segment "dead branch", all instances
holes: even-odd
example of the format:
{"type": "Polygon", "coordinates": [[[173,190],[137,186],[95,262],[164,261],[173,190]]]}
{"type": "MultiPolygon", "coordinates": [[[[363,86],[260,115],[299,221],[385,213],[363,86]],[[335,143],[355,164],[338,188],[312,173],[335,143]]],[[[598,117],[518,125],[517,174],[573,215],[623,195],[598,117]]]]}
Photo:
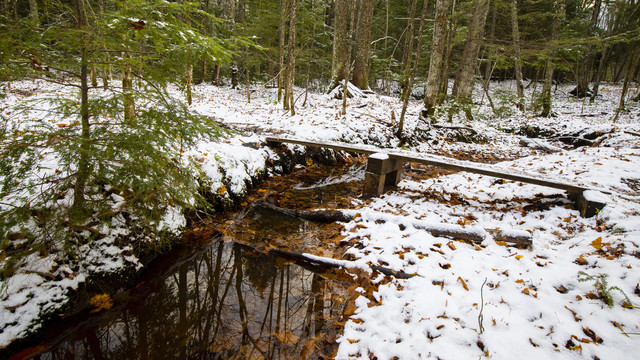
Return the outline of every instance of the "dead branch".
{"type": "Polygon", "coordinates": [[[475,135],[477,132],[476,130],[468,126],[450,126],[437,124],[433,124],[431,125],[435,128],[444,129],[464,130],[466,130],[470,132],[475,135]]]}
{"type": "Polygon", "coordinates": [[[625,130],[624,133],[625,133],[636,136],[640,136],[640,132],[631,131],[629,130],[625,130]]]}
{"type": "Polygon", "coordinates": [[[303,210],[283,208],[266,201],[262,201],[255,204],[289,216],[322,223],[343,222],[348,222],[352,220],[353,216],[348,215],[338,210],[324,209],[317,210],[313,209],[309,210],[303,210]]]}

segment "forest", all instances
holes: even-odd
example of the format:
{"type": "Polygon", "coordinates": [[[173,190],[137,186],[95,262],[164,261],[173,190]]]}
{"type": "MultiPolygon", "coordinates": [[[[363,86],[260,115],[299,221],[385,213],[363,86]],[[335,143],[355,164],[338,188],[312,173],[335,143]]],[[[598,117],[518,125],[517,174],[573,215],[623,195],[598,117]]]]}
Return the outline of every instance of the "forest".
{"type": "Polygon", "coordinates": [[[631,358],[640,348],[640,273],[640,127],[640,2],[636,0],[130,0],[1,0],[0,11],[0,358],[107,358],[332,358],[339,359],[506,358],[523,352],[542,358],[631,358]],[[395,183],[380,184],[380,193],[368,194],[372,160],[395,158],[395,183]]]}

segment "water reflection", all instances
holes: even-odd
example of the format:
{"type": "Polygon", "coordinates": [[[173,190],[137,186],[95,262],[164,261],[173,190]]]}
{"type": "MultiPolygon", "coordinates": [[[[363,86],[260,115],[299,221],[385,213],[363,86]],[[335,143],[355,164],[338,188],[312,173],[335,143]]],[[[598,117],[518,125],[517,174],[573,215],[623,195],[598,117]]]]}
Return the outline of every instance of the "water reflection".
{"type": "Polygon", "coordinates": [[[41,359],[295,359],[314,357],[329,352],[335,331],[332,320],[342,314],[342,299],[333,286],[334,280],[324,280],[321,276],[294,265],[287,265],[280,259],[256,254],[248,248],[223,242],[217,242],[161,274],[151,274],[143,284],[130,292],[119,309],[112,309],[99,317],[94,317],[75,327],[71,336],[40,356],[41,359]]]}

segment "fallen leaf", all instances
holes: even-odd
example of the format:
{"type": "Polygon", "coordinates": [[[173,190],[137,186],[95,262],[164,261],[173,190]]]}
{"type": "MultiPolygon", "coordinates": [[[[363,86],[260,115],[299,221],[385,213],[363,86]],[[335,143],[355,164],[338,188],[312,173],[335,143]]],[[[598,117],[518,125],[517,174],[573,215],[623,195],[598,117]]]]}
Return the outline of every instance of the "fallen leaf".
{"type": "Polygon", "coordinates": [[[452,250],[456,250],[456,248],[453,242],[451,241],[450,240],[447,244],[448,247],[452,250]]]}
{"type": "Polygon", "coordinates": [[[100,294],[96,295],[89,300],[89,303],[95,308],[89,312],[94,313],[103,310],[110,309],[113,305],[113,299],[109,296],[111,295],[104,293],[106,294],[100,294]]]}
{"type": "Polygon", "coordinates": [[[293,334],[292,332],[288,331],[280,331],[273,334],[280,342],[290,344],[296,343],[299,341],[299,337],[293,334]]]}
{"type": "Polygon", "coordinates": [[[458,277],[457,280],[461,282],[462,285],[466,291],[469,291],[469,289],[465,281],[460,277],[458,277]]]}
{"type": "Polygon", "coordinates": [[[223,195],[225,194],[227,190],[225,186],[220,186],[222,187],[218,188],[217,192],[219,195],[223,195]]]}
{"type": "Polygon", "coordinates": [[[522,290],[522,294],[523,293],[527,295],[531,295],[530,294],[529,288],[524,288],[526,289],[522,290]]]}
{"type": "Polygon", "coordinates": [[[598,238],[594,240],[591,242],[591,246],[595,248],[597,250],[601,250],[602,246],[602,237],[598,237],[598,238]]]}
{"type": "Polygon", "coordinates": [[[586,265],[588,264],[587,260],[584,259],[582,255],[580,255],[574,262],[580,265],[586,265]]]}
{"type": "Polygon", "coordinates": [[[518,260],[522,259],[523,257],[523,255],[517,255],[514,257],[518,260]]]}

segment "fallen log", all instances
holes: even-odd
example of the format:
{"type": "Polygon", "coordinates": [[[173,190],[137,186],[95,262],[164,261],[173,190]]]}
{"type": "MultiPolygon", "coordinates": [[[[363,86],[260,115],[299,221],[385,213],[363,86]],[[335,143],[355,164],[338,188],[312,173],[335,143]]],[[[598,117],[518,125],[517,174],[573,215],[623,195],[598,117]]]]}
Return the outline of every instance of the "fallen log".
{"type": "MultiPolygon", "coordinates": [[[[417,229],[425,231],[435,237],[442,237],[476,243],[480,243],[484,241],[488,232],[492,235],[495,241],[505,242],[518,247],[528,247],[532,245],[532,238],[530,234],[524,231],[516,231],[512,230],[506,231],[496,229],[486,230],[474,227],[463,227],[451,224],[430,224],[418,221],[413,221],[406,225],[410,225],[417,229]]],[[[355,216],[339,210],[323,209],[298,210],[280,207],[270,202],[263,201],[255,204],[258,206],[262,206],[285,215],[312,221],[325,223],[338,222],[348,222],[354,219],[355,216]]],[[[373,221],[387,221],[381,218],[379,219],[370,219],[373,221]]]]}
{"type": "MultiPolygon", "coordinates": [[[[360,265],[348,260],[341,260],[317,256],[305,253],[298,253],[280,249],[270,249],[267,253],[292,260],[297,262],[310,263],[314,265],[317,265],[328,268],[339,268],[350,269],[363,268],[360,265]]],[[[395,277],[399,279],[407,279],[416,276],[415,274],[408,274],[401,271],[397,271],[387,268],[373,265],[369,266],[373,271],[377,271],[385,275],[395,277]]]]}
{"type": "Polygon", "coordinates": [[[266,201],[256,202],[256,206],[261,206],[277,212],[279,212],[288,216],[299,218],[322,223],[343,222],[348,222],[352,220],[353,216],[348,215],[338,210],[324,209],[314,210],[316,209],[307,210],[303,210],[284,208],[278,206],[272,203],[266,201]]]}
{"type": "Polygon", "coordinates": [[[450,126],[437,124],[432,124],[431,126],[435,128],[444,129],[461,130],[465,130],[470,132],[475,135],[477,132],[476,130],[468,126],[453,126],[455,125],[450,126]]]}
{"type": "Polygon", "coordinates": [[[524,137],[520,137],[520,138],[519,142],[520,146],[527,147],[548,152],[559,152],[563,150],[559,148],[546,143],[542,141],[524,137]]]}

